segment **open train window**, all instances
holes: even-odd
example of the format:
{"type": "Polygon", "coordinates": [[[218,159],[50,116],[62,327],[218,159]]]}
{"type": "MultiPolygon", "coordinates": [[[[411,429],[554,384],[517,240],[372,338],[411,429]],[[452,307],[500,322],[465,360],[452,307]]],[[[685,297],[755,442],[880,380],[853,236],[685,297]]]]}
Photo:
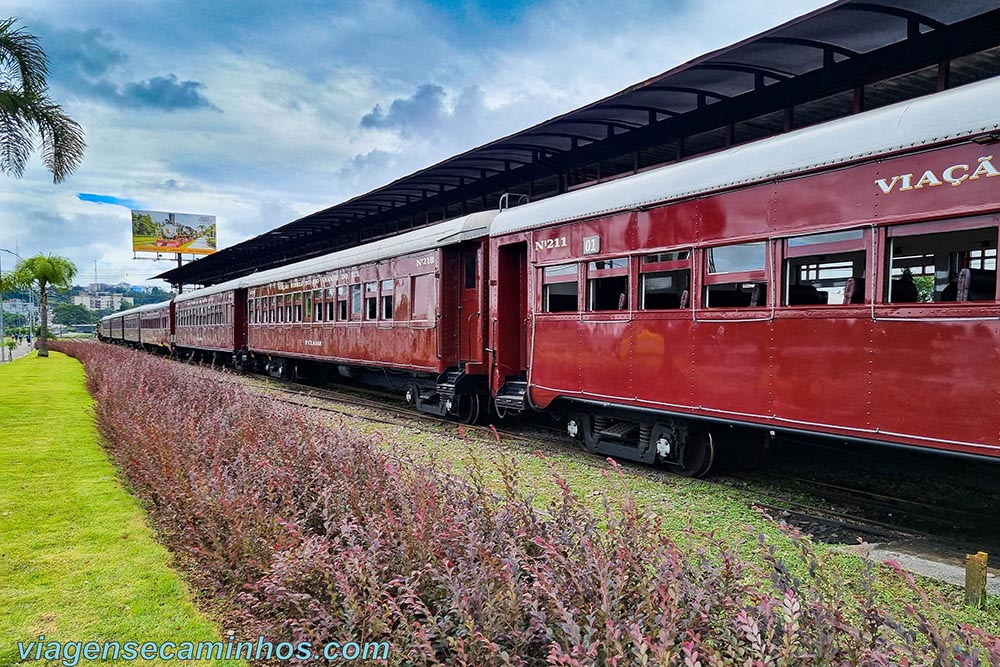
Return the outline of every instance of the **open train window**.
{"type": "Polygon", "coordinates": [[[767,252],[765,242],[753,242],[706,249],[705,254],[705,278],[704,306],[711,308],[730,308],[761,307],[767,305],[767,281],[766,272],[767,252]]]}
{"type": "Polygon", "coordinates": [[[865,303],[866,299],[867,231],[859,229],[808,235],[790,238],[785,241],[785,281],[783,295],[783,304],[791,306],[818,305],[840,305],[865,303]]]}
{"type": "Polygon", "coordinates": [[[378,316],[378,282],[374,281],[365,283],[365,319],[370,320],[376,320],[378,316]]]}
{"type": "Polygon", "coordinates": [[[348,286],[338,286],[337,291],[337,319],[340,321],[346,321],[348,318],[348,286]]]}
{"type": "Polygon", "coordinates": [[[578,310],[578,264],[566,264],[555,266],[548,266],[543,268],[543,312],[574,312],[578,310]]]}
{"type": "Polygon", "coordinates": [[[334,321],[336,318],[336,290],[332,288],[328,288],[326,291],[326,321],[334,321]]]}
{"type": "Polygon", "coordinates": [[[588,261],[587,270],[587,311],[629,310],[628,287],[628,259],[624,258],[588,261]]]}
{"type": "Polygon", "coordinates": [[[690,251],[676,251],[665,253],[659,253],[643,256],[640,266],[640,310],[663,310],[683,308],[689,306],[690,290],[690,251]]]}
{"type": "Polygon", "coordinates": [[[303,321],[303,319],[310,319],[312,316],[312,308],[313,300],[311,292],[304,292],[301,297],[297,297],[297,300],[302,301],[304,300],[304,308],[299,309],[299,321],[303,321]]]}
{"type": "Polygon", "coordinates": [[[883,296],[888,303],[952,302],[957,301],[993,301],[997,299],[997,226],[994,216],[978,216],[966,219],[933,221],[896,226],[888,229],[889,242],[887,264],[889,276],[883,296]]]}
{"type": "Polygon", "coordinates": [[[381,280],[381,318],[384,320],[393,320],[393,303],[394,305],[393,295],[394,281],[391,279],[381,280]]]}
{"type": "Polygon", "coordinates": [[[295,307],[293,313],[295,316],[294,322],[302,322],[302,292],[296,292],[294,297],[292,297],[292,302],[295,307]]]}

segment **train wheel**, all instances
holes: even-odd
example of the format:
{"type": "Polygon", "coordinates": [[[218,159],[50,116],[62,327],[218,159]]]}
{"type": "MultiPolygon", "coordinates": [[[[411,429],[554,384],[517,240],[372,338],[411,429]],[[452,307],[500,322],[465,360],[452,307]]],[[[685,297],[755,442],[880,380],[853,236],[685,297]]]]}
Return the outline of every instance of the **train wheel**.
{"type": "Polygon", "coordinates": [[[692,432],[685,444],[684,459],[684,464],[679,466],[672,466],[672,471],[680,476],[689,477],[700,477],[706,474],[713,465],[715,457],[715,447],[710,431],[699,429],[692,432]]]}
{"type": "Polygon", "coordinates": [[[478,394],[461,394],[456,397],[458,403],[458,407],[454,414],[456,420],[464,424],[473,424],[478,420],[480,412],[480,399],[478,394]]]}

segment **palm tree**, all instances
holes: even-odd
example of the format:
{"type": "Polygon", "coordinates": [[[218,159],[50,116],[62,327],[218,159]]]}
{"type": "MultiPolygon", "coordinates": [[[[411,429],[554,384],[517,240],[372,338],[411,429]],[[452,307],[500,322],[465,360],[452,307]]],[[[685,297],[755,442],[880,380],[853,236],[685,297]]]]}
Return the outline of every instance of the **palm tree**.
{"type": "Polygon", "coordinates": [[[40,138],[43,163],[52,174],[54,183],[62,183],[82,162],[85,147],[82,128],[49,98],[46,79],[48,72],[47,59],[36,37],[14,26],[15,18],[0,21],[0,171],[18,177],[22,177],[28,157],[34,149],[36,136],[40,138]]]}
{"type": "Polygon", "coordinates": [[[41,333],[38,357],[48,357],[47,338],[48,334],[47,325],[48,316],[47,291],[50,286],[63,290],[69,289],[78,268],[67,258],[60,256],[40,254],[20,260],[8,278],[9,287],[21,288],[38,287],[40,295],[41,333]]]}

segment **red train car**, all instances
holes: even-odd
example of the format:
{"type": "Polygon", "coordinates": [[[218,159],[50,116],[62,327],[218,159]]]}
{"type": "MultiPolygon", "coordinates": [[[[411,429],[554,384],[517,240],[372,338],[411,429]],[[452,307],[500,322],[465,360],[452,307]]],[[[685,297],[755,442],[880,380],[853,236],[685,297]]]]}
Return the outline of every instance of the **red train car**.
{"type": "Polygon", "coordinates": [[[139,344],[139,333],[140,329],[139,322],[139,314],[138,309],[130,309],[121,313],[121,319],[123,331],[122,339],[126,342],[134,344],[139,344]]]}
{"type": "Polygon", "coordinates": [[[497,213],[493,211],[468,215],[360,247],[268,271],[218,286],[231,292],[247,289],[248,317],[247,353],[271,374],[285,377],[316,373],[334,364],[342,374],[355,378],[367,369],[379,368],[378,378],[391,377],[389,385],[405,388],[409,399],[422,409],[436,414],[452,414],[470,422],[478,417],[481,397],[487,397],[485,351],[486,270],[484,263],[488,226],[497,213]]]}
{"type": "Polygon", "coordinates": [[[173,321],[174,351],[178,353],[208,352],[219,358],[227,361],[244,346],[246,334],[246,291],[217,285],[206,289],[178,295],[173,301],[174,316],[173,321]]]}
{"type": "Polygon", "coordinates": [[[173,301],[159,303],[142,306],[136,309],[138,311],[140,332],[139,341],[144,348],[166,352],[172,351],[172,321],[173,301]]]}
{"type": "Polygon", "coordinates": [[[118,313],[102,317],[99,327],[99,336],[102,340],[106,340],[112,342],[118,342],[123,340],[122,320],[122,316],[118,313]]]}
{"type": "Polygon", "coordinates": [[[761,433],[759,455],[774,432],[790,432],[994,457],[1000,456],[1000,302],[997,291],[997,248],[1000,207],[1000,79],[989,80],[741,146],[504,211],[491,228],[490,348],[494,351],[491,382],[499,411],[550,410],[566,416],[567,430],[591,451],[651,462],[660,459],[683,474],[702,474],[711,466],[717,444],[737,426],[761,433]]]}

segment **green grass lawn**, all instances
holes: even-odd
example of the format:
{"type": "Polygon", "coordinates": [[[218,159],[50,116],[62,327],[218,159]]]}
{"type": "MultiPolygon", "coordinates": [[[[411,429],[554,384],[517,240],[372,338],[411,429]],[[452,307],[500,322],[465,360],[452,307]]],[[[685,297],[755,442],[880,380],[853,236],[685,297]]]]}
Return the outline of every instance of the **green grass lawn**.
{"type": "Polygon", "coordinates": [[[44,634],[46,641],[216,641],[220,635],[212,623],[195,608],[188,588],[170,567],[170,553],[155,541],[141,505],[119,484],[114,467],[100,446],[91,411],[92,402],[84,384],[84,370],[77,361],[53,351],[47,360],[32,355],[0,366],[0,667],[19,663],[17,641],[30,642],[44,634]]]}

